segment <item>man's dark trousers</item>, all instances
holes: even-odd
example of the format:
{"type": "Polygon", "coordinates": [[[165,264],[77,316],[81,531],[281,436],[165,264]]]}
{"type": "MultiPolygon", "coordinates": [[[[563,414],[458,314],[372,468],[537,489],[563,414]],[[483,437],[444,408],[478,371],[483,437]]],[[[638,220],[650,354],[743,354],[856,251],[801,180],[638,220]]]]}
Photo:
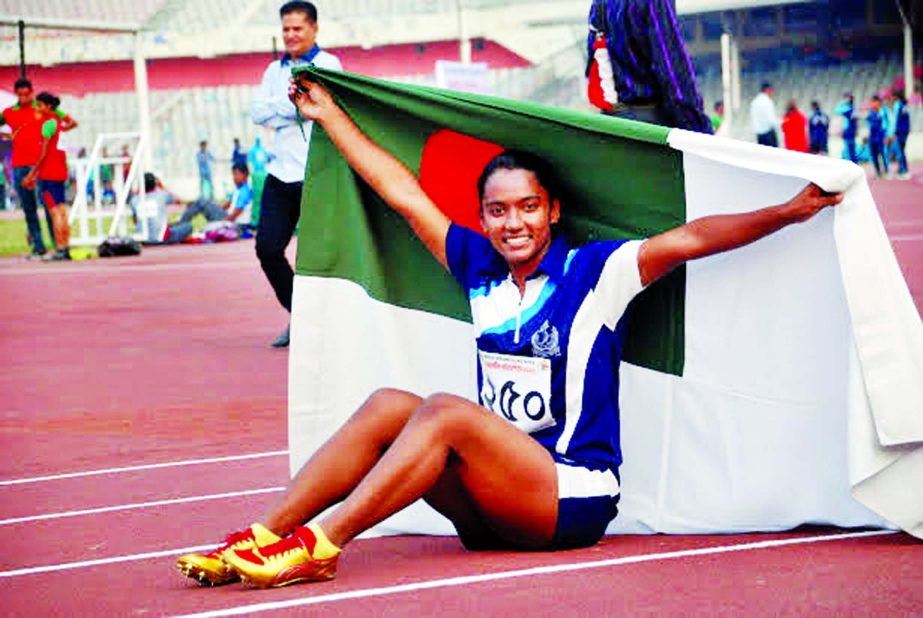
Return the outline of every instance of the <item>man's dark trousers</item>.
{"type": "Polygon", "coordinates": [[[286,310],[291,311],[294,271],[285,256],[285,250],[291,239],[299,219],[303,182],[285,183],[270,174],[266,178],[262,196],[260,215],[256,240],[256,252],[262,268],[280,303],[286,310]]]}

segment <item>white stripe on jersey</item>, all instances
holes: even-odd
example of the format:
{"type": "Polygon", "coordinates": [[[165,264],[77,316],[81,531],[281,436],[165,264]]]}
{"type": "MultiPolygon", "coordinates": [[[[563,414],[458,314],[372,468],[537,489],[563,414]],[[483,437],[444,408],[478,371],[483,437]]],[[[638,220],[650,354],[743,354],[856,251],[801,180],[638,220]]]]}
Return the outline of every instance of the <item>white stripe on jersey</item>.
{"type": "Polygon", "coordinates": [[[518,320],[523,323],[538,311],[554,290],[555,286],[544,273],[526,281],[526,292],[522,295],[511,275],[485,293],[474,294],[470,300],[476,336],[480,336],[487,331],[503,332],[516,330],[518,320]]]}
{"type": "Polygon", "coordinates": [[[638,262],[638,252],[644,241],[640,240],[627,241],[621,246],[608,258],[599,278],[596,288],[601,303],[608,315],[607,324],[613,331],[630,302],[643,288],[640,277],[640,268],[638,262]]]}
{"type": "Polygon", "coordinates": [[[642,287],[636,258],[642,241],[631,241],[625,243],[609,256],[597,282],[596,288],[588,293],[574,317],[571,328],[567,350],[567,363],[565,387],[565,426],[554,448],[558,453],[566,454],[583,410],[583,400],[586,378],[586,369],[592,349],[601,328],[614,329],[630,301],[642,287]]]}
{"type": "Polygon", "coordinates": [[[587,498],[601,496],[615,497],[620,491],[619,483],[612,470],[591,470],[586,468],[556,463],[556,468],[558,483],[558,498],[587,498]]]}

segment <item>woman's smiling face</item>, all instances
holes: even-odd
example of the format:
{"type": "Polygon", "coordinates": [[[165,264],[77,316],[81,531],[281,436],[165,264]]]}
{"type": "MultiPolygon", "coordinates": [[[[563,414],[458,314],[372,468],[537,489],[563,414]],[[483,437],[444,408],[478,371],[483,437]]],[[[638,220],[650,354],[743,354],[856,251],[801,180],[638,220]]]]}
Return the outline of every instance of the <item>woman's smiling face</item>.
{"type": "Polygon", "coordinates": [[[493,171],[485,183],[480,212],[481,224],[492,245],[505,259],[514,277],[524,278],[535,271],[551,244],[551,226],[560,219],[560,207],[557,199],[552,200],[547,190],[540,183],[534,172],[528,170],[499,168],[493,171]]]}

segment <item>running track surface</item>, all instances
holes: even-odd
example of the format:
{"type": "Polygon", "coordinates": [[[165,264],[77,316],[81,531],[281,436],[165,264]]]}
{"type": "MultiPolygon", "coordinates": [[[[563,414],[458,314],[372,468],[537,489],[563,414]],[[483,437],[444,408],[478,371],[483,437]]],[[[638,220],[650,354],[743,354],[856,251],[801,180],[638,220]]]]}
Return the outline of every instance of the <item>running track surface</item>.
{"type": "MultiPolygon", "coordinates": [[[[250,240],[222,245],[147,248],[140,257],[66,264],[35,264],[20,259],[0,260],[0,444],[5,455],[0,464],[0,603],[8,616],[93,615],[274,614],[364,616],[448,615],[801,614],[923,615],[923,544],[903,533],[809,529],[786,533],[715,536],[610,536],[594,548],[561,553],[466,553],[453,538],[404,537],[356,541],[343,556],[337,581],[262,592],[233,585],[215,589],[200,588],[174,571],[173,558],[187,548],[203,548],[257,518],[288,481],[286,418],[287,353],[266,345],[285,323],[256,262],[250,240]]],[[[918,310],[923,308],[923,182],[872,182],[872,188],[918,310]]]]}

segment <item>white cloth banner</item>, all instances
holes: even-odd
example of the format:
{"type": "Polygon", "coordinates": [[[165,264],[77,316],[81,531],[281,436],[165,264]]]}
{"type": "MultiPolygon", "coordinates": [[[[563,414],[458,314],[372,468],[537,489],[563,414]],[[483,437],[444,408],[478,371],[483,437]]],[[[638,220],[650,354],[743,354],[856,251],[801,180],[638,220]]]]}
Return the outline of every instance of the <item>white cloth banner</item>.
{"type": "MultiPolygon", "coordinates": [[[[753,209],[784,202],[811,180],[827,190],[847,193],[841,206],[742,249],[687,265],[685,371],[681,378],[625,364],[621,369],[622,446],[624,455],[620,512],[609,533],[705,533],[788,529],[803,523],[826,523],[844,526],[897,526],[923,537],[923,328],[893,254],[861,170],[852,164],[681,131],[671,132],[669,145],[683,152],[688,218],[753,209]]],[[[324,278],[296,277],[290,363],[290,449],[293,474],[374,388],[389,386],[426,394],[445,390],[476,399],[473,336],[469,324],[373,301],[354,283],[324,278]]],[[[420,502],[380,524],[370,534],[419,533],[452,534],[451,524],[420,502]]]]}

